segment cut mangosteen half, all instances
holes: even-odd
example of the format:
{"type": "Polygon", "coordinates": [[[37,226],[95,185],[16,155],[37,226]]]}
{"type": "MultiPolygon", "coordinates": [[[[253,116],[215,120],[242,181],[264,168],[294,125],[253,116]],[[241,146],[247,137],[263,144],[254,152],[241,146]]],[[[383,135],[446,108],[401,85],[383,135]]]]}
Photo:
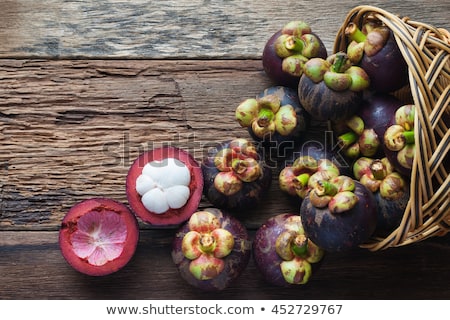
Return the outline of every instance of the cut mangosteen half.
{"type": "Polygon", "coordinates": [[[65,216],[62,222],[59,234],[59,244],[63,256],[70,265],[76,270],[82,273],[93,276],[104,276],[115,272],[124,267],[134,255],[139,237],[139,230],[136,218],[130,210],[123,204],[110,199],[98,198],[81,201],[72,207],[65,216]]]}
{"type": "Polygon", "coordinates": [[[127,176],[126,185],[126,191],[129,204],[134,213],[145,222],[156,226],[171,225],[177,225],[189,219],[190,217],[197,209],[201,199],[203,188],[203,176],[200,166],[188,152],[174,147],[162,147],[144,153],[137,158],[130,168],[127,176]]]}

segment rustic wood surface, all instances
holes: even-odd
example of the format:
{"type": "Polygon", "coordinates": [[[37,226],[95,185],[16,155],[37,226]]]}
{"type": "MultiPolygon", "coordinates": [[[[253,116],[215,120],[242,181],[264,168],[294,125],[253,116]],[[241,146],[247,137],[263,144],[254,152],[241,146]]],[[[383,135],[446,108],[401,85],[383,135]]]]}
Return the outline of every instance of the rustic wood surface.
{"type": "MultiPolygon", "coordinates": [[[[337,30],[346,14],[355,4],[351,1],[342,1],[339,7],[305,1],[267,1],[263,4],[257,1],[104,1],[0,1],[0,298],[7,299],[249,299],[410,299],[450,299],[450,236],[430,239],[416,244],[374,253],[364,250],[328,257],[317,276],[307,287],[293,290],[277,289],[263,282],[252,261],[238,282],[223,292],[212,295],[199,292],[185,284],[178,275],[170,258],[170,245],[174,230],[157,230],[141,223],[142,234],[136,254],[128,266],[116,274],[103,278],[93,278],[81,275],[69,267],[60,254],[57,239],[61,219],[73,204],[86,198],[104,196],[126,203],[125,180],[129,165],[141,152],[166,143],[186,149],[200,162],[210,144],[236,137],[247,137],[247,132],[234,122],[234,109],[243,99],[254,96],[271,84],[263,72],[260,59],[265,40],[287,21],[300,18],[309,20],[330,51],[337,30]]],[[[449,29],[450,1],[420,1],[375,1],[371,4],[413,19],[449,29]]],[[[298,209],[279,191],[275,177],[270,192],[259,207],[239,216],[252,234],[259,225],[272,215],[298,209]]],[[[204,198],[200,206],[210,206],[204,198]]],[[[280,167],[273,167],[274,178],[280,167]]]]}

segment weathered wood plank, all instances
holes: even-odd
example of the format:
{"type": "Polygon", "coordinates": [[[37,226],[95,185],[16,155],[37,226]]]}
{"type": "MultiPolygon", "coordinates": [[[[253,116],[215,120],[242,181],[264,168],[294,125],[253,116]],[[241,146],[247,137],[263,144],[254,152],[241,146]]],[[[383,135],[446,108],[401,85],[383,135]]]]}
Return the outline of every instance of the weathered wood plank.
{"type": "MultiPolygon", "coordinates": [[[[353,0],[340,1],[338,5],[331,5],[327,2],[295,1],[288,0],[281,2],[273,0],[264,1],[264,6],[260,1],[252,0],[218,1],[198,0],[181,1],[141,0],[136,1],[116,0],[92,1],[73,1],[51,0],[42,1],[24,0],[8,0],[0,2],[0,58],[22,58],[35,57],[56,58],[92,57],[149,58],[156,59],[167,58],[260,58],[265,41],[288,21],[298,19],[308,21],[330,51],[334,41],[335,35],[349,10],[357,5],[353,0]]],[[[377,6],[396,14],[449,29],[449,2],[433,0],[425,3],[418,1],[371,1],[371,5],[377,6]]]]}
{"type": "Polygon", "coordinates": [[[220,293],[201,292],[189,286],[180,278],[170,256],[173,230],[147,230],[141,232],[141,236],[135,256],[125,268],[110,276],[98,278],[85,276],[73,270],[64,260],[60,253],[57,241],[58,232],[14,232],[0,231],[0,299],[136,299],[140,300],[155,299],[294,299],[298,300],[313,299],[450,299],[450,289],[448,285],[450,278],[448,271],[450,242],[448,237],[431,239],[417,244],[376,253],[360,250],[350,253],[329,255],[317,273],[308,285],[300,288],[286,289],[275,288],[265,282],[251,260],[241,277],[231,287],[220,293]]]}
{"type": "MultiPolygon", "coordinates": [[[[210,145],[237,137],[249,137],[248,133],[234,119],[234,110],[243,99],[254,96],[270,85],[258,60],[236,61],[126,61],[74,60],[68,61],[0,60],[0,160],[1,188],[0,227],[4,229],[56,229],[65,213],[74,203],[90,197],[109,197],[126,203],[125,179],[130,165],[140,153],[165,144],[169,144],[188,150],[198,161],[202,161],[210,145]]],[[[296,210],[279,189],[277,181],[279,166],[274,166],[274,180],[269,195],[259,207],[246,212],[242,219],[249,226],[256,227],[272,214],[296,210]]],[[[209,206],[205,199],[200,206],[209,206]]]]}

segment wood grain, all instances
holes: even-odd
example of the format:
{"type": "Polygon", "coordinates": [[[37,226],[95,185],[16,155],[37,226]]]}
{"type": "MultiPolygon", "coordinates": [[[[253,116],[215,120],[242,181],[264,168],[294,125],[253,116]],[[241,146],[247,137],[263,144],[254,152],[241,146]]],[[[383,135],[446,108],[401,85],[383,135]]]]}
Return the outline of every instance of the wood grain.
{"type": "MultiPolygon", "coordinates": [[[[270,85],[258,60],[232,61],[163,61],[119,60],[101,61],[94,60],[66,61],[0,60],[0,94],[3,98],[0,103],[1,182],[1,212],[0,227],[7,229],[34,229],[57,230],[63,216],[74,203],[90,197],[109,197],[126,203],[125,180],[130,165],[140,153],[167,144],[186,149],[201,163],[208,149],[220,142],[238,137],[250,138],[248,134],[234,119],[234,110],[243,99],[254,96],[270,85]]],[[[269,194],[260,206],[241,215],[248,227],[256,227],[273,214],[297,210],[279,190],[277,179],[281,165],[273,166],[274,180],[269,194]]],[[[207,201],[203,200],[201,206],[208,206],[207,201]]]]}
{"type": "MultiPolygon", "coordinates": [[[[63,259],[58,248],[58,230],[61,219],[73,204],[86,198],[106,196],[126,203],[125,178],[132,161],[142,152],[158,146],[168,144],[186,149],[200,161],[209,147],[217,142],[249,135],[234,120],[234,109],[243,99],[254,96],[271,84],[263,72],[260,58],[265,41],[287,21],[301,19],[308,21],[330,51],[333,45],[336,33],[348,11],[356,5],[353,1],[343,1],[331,6],[327,2],[255,0],[215,1],[203,0],[177,1],[145,0],[61,1],[4,0],[0,2],[0,299],[370,299],[450,299],[449,279],[450,235],[376,253],[361,249],[350,253],[329,255],[311,283],[303,288],[285,289],[271,287],[261,278],[252,260],[238,282],[223,292],[214,294],[202,292],[188,286],[179,276],[169,254],[174,229],[156,229],[141,223],[141,236],[135,257],[123,270],[108,277],[94,278],[77,273],[63,259]]],[[[372,1],[371,4],[412,19],[450,29],[448,17],[450,7],[447,1],[372,1]]],[[[280,165],[273,166],[274,179],[270,191],[259,206],[239,216],[253,236],[256,228],[271,215],[299,209],[278,188],[276,178],[280,165]]],[[[319,138],[325,134],[321,123],[310,135],[319,138]]],[[[211,206],[206,199],[202,199],[201,207],[211,206]]]]}
{"type": "Polygon", "coordinates": [[[321,300],[333,299],[337,300],[354,299],[450,299],[448,268],[450,257],[446,253],[450,248],[449,238],[437,238],[413,245],[375,253],[362,250],[344,254],[329,254],[318,271],[307,286],[285,289],[278,288],[267,284],[251,260],[241,277],[226,290],[216,293],[202,292],[186,284],[180,276],[170,256],[173,230],[147,230],[142,232],[135,256],[125,268],[107,277],[89,277],[75,271],[62,259],[57,242],[58,232],[37,231],[15,232],[0,231],[0,299],[84,299],[145,300],[200,299],[215,300],[226,299],[321,300]]]}
{"type": "MultiPolygon", "coordinates": [[[[348,11],[358,4],[353,1],[341,1],[336,5],[325,2],[316,2],[287,0],[282,2],[271,0],[262,2],[254,0],[219,1],[201,0],[179,1],[146,0],[128,1],[124,0],[76,1],[48,0],[43,1],[21,0],[0,1],[0,58],[26,58],[30,57],[61,58],[139,58],[158,59],[162,58],[183,59],[200,58],[255,59],[260,57],[265,41],[288,21],[300,18],[310,23],[313,29],[323,40],[330,51],[337,32],[348,11]]],[[[449,29],[449,2],[432,0],[425,3],[416,1],[371,1],[370,5],[381,7],[395,14],[449,29]]]]}

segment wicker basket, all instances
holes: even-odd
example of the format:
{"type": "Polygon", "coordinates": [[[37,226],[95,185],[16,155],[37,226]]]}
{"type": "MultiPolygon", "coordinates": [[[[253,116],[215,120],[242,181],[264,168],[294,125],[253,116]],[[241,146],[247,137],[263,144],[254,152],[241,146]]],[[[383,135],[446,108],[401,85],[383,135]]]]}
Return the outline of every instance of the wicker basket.
{"type": "MultiPolygon", "coordinates": [[[[348,43],[343,31],[350,21],[361,27],[366,17],[374,17],[382,22],[393,31],[395,39],[409,68],[409,85],[406,90],[416,106],[415,132],[416,142],[416,151],[412,171],[410,188],[411,196],[400,226],[385,238],[376,238],[363,246],[370,250],[375,251],[414,243],[433,236],[441,236],[450,231],[450,185],[449,166],[450,132],[449,128],[450,108],[450,35],[448,31],[422,23],[413,21],[408,18],[401,18],[377,7],[367,6],[357,6],[349,12],[336,38],[333,51],[345,51],[348,43]]],[[[406,95],[400,90],[394,94],[401,99],[406,95]]]]}

